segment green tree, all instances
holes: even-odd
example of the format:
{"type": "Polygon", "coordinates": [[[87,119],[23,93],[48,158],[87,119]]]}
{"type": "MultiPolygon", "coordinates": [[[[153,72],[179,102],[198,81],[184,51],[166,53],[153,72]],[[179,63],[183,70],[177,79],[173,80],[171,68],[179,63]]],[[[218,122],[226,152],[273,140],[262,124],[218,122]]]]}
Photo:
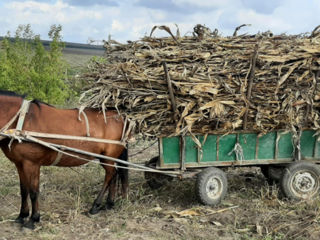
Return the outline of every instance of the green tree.
{"type": "Polygon", "coordinates": [[[2,50],[0,52],[0,89],[4,89],[14,91],[21,94],[26,94],[30,97],[35,98],[53,104],[63,105],[65,102],[73,93],[65,82],[67,65],[63,58],[62,51],[64,47],[61,36],[62,29],[61,25],[52,25],[48,35],[51,40],[50,46],[48,50],[44,48],[39,35],[35,35],[32,31],[30,25],[20,25],[15,33],[14,39],[10,38],[9,34],[1,43],[2,50]]]}

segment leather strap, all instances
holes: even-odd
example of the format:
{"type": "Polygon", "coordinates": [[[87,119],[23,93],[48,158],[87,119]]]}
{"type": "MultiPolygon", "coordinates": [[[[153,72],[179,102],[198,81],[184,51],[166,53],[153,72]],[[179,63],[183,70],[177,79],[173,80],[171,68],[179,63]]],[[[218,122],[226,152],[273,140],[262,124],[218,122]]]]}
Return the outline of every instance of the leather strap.
{"type": "Polygon", "coordinates": [[[81,113],[84,117],[86,126],[87,136],[88,137],[90,137],[90,131],[89,122],[86,114],[84,110],[85,110],[85,107],[84,106],[80,106],[79,110],[78,119],[80,121],[82,121],[81,116],[80,118],[81,113]]]}
{"type": "Polygon", "coordinates": [[[62,152],[58,151],[57,154],[57,156],[55,160],[50,166],[55,166],[59,163],[61,159],[64,154],[62,152]]]}
{"type": "MultiPolygon", "coordinates": [[[[22,129],[22,127],[24,122],[25,116],[28,111],[30,105],[30,101],[24,100],[23,101],[20,108],[16,114],[9,120],[7,124],[0,129],[0,133],[4,133],[14,122],[18,117],[19,117],[20,120],[20,117],[21,114],[23,110],[24,108],[26,112],[25,111],[23,118],[22,117],[20,121],[18,119],[18,123],[19,121],[22,129]]],[[[8,137],[5,136],[0,136],[0,141],[8,137]]]]}
{"type": "Polygon", "coordinates": [[[23,127],[25,119],[25,117],[28,112],[30,104],[31,101],[27,100],[23,100],[23,102],[21,108],[21,112],[20,112],[16,128],[16,130],[21,131],[23,127]]]}

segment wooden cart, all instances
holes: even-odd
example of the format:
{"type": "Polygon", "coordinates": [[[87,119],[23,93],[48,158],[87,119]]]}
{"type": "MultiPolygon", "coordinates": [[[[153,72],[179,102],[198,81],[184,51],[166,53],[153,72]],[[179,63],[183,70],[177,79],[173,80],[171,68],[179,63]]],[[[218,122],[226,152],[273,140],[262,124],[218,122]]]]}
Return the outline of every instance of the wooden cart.
{"type": "MultiPolygon", "coordinates": [[[[196,195],[201,203],[209,205],[214,205],[220,202],[226,194],[227,190],[227,179],[223,168],[230,166],[259,166],[266,177],[270,180],[278,180],[286,197],[297,200],[312,198],[319,194],[320,184],[320,168],[316,165],[320,163],[320,141],[313,130],[304,130],[295,135],[287,131],[275,131],[264,134],[260,134],[249,132],[240,132],[223,135],[215,134],[204,136],[195,136],[203,146],[199,147],[191,136],[175,137],[167,137],[159,138],[159,157],[151,160],[147,165],[164,172],[167,170],[180,170],[182,177],[197,176],[196,187],[196,195]]],[[[160,175],[147,173],[146,176],[150,185],[154,185],[157,180],[155,176],[159,177],[160,175]]]]}

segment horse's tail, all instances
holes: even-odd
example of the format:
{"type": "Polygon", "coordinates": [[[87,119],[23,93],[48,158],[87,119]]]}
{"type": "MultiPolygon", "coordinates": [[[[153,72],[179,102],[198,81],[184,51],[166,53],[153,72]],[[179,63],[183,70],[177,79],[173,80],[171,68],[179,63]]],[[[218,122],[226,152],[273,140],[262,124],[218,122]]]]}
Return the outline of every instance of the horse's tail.
{"type": "MultiPolygon", "coordinates": [[[[118,174],[117,174],[119,182],[121,181],[121,189],[123,198],[127,198],[128,194],[129,178],[129,170],[125,168],[118,168],[118,174]]],[[[128,161],[128,150],[126,147],[125,149],[119,157],[119,159],[126,161],[128,161]]],[[[128,165],[126,164],[119,164],[119,165],[124,167],[128,167],[128,165]]]]}

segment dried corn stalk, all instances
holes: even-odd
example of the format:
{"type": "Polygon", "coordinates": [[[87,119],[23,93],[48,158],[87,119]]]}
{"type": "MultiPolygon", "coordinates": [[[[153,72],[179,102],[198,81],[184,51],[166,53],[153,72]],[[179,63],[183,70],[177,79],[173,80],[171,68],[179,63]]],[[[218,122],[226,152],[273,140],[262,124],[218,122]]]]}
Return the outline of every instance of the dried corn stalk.
{"type": "Polygon", "coordinates": [[[319,128],[319,114],[320,84],[319,80],[320,62],[320,37],[317,31],[313,31],[311,36],[297,35],[292,36],[264,34],[223,37],[197,24],[193,36],[174,36],[169,28],[162,26],[158,28],[168,32],[170,37],[159,38],[145,37],[139,41],[122,44],[115,42],[106,42],[106,63],[95,62],[84,76],[90,84],[84,95],[82,102],[87,106],[101,108],[115,107],[137,124],[136,131],[148,136],[165,136],[186,134],[225,133],[245,128],[249,131],[265,132],[275,129],[310,128],[319,128]],[[166,76],[162,63],[166,62],[174,98],[170,98],[166,76]],[[171,101],[175,101],[176,109],[174,114],[171,101]]]}

